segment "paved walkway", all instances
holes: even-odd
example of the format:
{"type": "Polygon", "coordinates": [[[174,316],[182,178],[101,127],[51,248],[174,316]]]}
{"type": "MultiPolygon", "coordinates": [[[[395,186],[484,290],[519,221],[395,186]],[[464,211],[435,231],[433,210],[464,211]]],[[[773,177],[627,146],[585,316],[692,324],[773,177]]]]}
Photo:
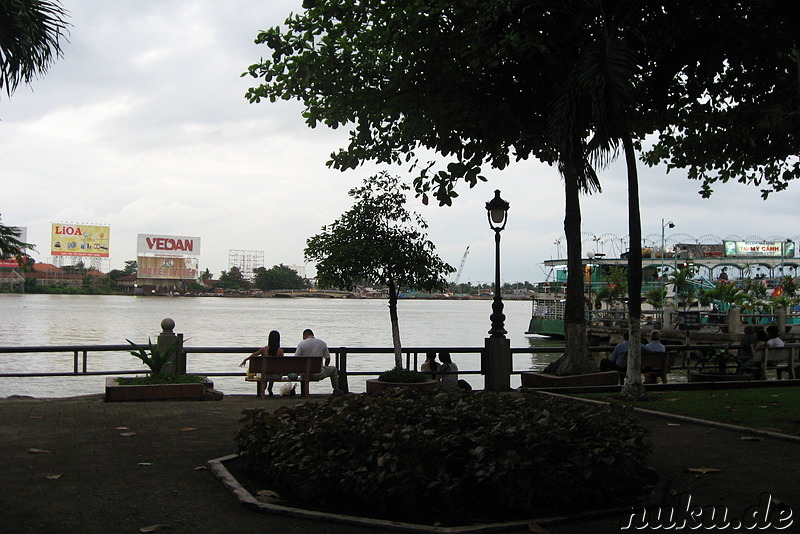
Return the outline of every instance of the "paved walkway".
{"type": "MultiPolygon", "coordinates": [[[[0,533],[106,534],[137,533],[144,527],[168,524],[170,533],[375,533],[373,529],[256,513],[241,506],[205,467],[206,461],[233,453],[232,437],[244,408],[275,407],[303,402],[296,398],[259,400],[252,396],[227,396],[220,402],[105,403],[99,396],[64,399],[0,399],[0,533]]],[[[747,432],[646,415],[641,416],[655,443],[652,466],[661,476],[659,489],[666,497],[691,493],[694,504],[728,508],[729,518],[737,519],[766,492],[788,504],[795,512],[794,525],[781,532],[800,532],[799,442],[767,436],[752,440],[747,432]],[[710,468],[722,470],[705,474],[687,472],[686,468],[710,468]]],[[[589,521],[545,526],[550,533],[619,532],[622,517],[614,515],[589,521]]]]}

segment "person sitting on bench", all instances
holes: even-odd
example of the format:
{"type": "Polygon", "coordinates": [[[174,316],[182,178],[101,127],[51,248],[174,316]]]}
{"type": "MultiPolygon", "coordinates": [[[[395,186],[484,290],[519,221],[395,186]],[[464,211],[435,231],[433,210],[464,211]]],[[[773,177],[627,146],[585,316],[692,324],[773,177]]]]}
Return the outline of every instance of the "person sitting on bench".
{"type": "MultiPolygon", "coordinates": [[[[268,336],[268,344],[254,352],[243,360],[240,365],[240,367],[244,367],[250,359],[255,356],[273,356],[280,357],[284,356],[284,352],[280,345],[280,335],[278,331],[272,330],[268,336]]],[[[270,380],[267,386],[268,395],[273,397],[273,388],[274,382],[270,380]]],[[[277,380],[281,378],[281,376],[277,376],[277,380]]],[[[275,377],[267,377],[271,379],[275,377]]]]}

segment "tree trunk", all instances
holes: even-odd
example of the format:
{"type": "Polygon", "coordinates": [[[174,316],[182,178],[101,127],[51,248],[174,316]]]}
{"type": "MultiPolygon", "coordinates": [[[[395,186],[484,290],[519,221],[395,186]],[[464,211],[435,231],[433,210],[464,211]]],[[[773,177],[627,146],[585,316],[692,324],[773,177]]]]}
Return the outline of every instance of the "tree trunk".
{"type": "Polygon", "coordinates": [[[388,284],[389,292],[389,309],[392,334],[392,340],[395,357],[395,368],[402,368],[402,350],[399,329],[399,323],[397,309],[397,303],[398,299],[396,286],[391,279],[388,284]]]}
{"type": "Polygon", "coordinates": [[[581,244],[581,228],[580,189],[572,167],[565,164],[565,215],[564,226],[567,245],[567,268],[568,272],[565,310],[564,315],[565,345],[565,354],[546,369],[556,375],[569,375],[596,372],[598,368],[587,348],[587,331],[585,315],[584,283],[581,244]]]}
{"type": "Polygon", "coordinates": [[[622,138],[626,161],[628,180],[629,210],[629,224],[630,246],[628,258],[628,288],[629,332],[630,342],[628,354],[626,378],[621,393],[623,398],[627,400],[640,400],[646,397],[641,377],[641,308],[642,262],[641,227],[636,155],[629,135],[622,138]]]}

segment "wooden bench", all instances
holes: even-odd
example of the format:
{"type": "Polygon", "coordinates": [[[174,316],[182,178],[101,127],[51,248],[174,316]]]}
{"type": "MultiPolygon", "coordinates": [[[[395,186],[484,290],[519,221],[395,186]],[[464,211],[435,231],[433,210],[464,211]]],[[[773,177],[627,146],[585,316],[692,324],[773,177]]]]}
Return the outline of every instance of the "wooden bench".
{"type": "Polygon", "coordinates": [[[782,376],[782,372],[788,372],[790,379],[796,378],[795,371],[797,359],[795,354],[798,347],[758,347],[755,351],[753,361],[759,363],[759,368],[761,377],[766,378],[767,369],[775,369],[779,380],[782,376]]]}
{"type": "Polygon", "coordinates": [[[314,380],[311,375],[321,373],[323,357],[297,356],[254,356],[249,359],[248,375],[245,380],[257,382],[257,396],[263,398],[267,382],[282,382],[299,381],[301,385],[301,397],[307,397],[309,393],[309,382],[314,380]],[[296,373],[300,376],[295,380],[290,380],[285,376],[290,373],[296,373]]]}
{"type": "MultiPolygon", "coordinates": [[[[675,362],[677,354],[674,352],[654,352],[641,350],[641,369],[644,376],[644,382],[649,384],[658,383],[659,377],[663,383],[667,383],[667,375],[675,362]]],[[[624,382],[626,371],[620,371],[620,382],[624,382]]],[[[627,352],[623,359],[623,366],[627,368],[627,352]]]]}

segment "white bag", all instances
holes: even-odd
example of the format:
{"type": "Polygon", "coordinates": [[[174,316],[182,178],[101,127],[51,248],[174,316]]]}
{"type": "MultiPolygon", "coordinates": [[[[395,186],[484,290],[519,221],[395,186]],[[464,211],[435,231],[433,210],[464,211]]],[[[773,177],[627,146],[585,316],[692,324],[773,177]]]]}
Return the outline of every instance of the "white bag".
{"type": "Polygon", "coordinates": [[[282,396],[296,395],[296,384],[289,382],[281,385],[279,389],[279,394],[282,396]]]}

